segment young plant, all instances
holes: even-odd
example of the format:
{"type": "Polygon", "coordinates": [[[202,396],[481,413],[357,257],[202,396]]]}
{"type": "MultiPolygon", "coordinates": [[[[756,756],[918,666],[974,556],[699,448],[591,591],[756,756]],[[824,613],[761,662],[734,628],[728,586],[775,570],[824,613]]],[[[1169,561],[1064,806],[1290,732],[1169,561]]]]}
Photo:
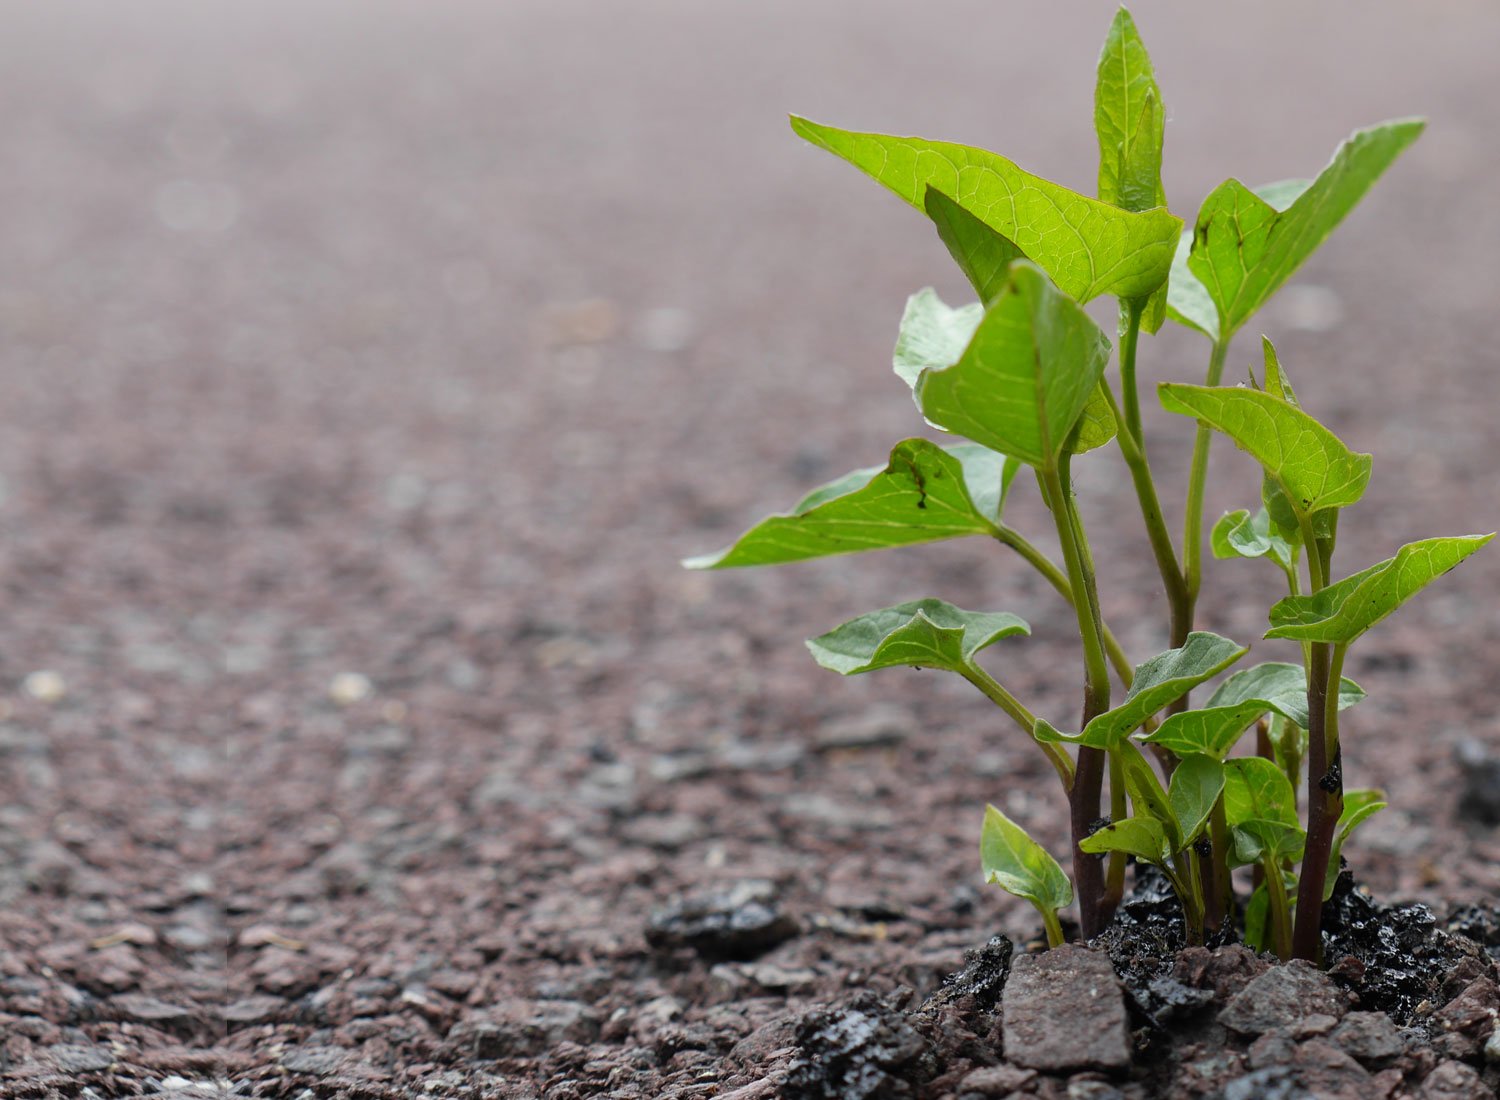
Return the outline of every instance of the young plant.
{"type": "Polygon", "coordinates": [[[1423,129],[1420,120],[1391,121],[1353,134],[1318,177],[1251,188],[1232,178],[1210,193],[1190,230],[1168,210],[1160,175],[1165,113],[1148,55],[1129,13],[1121,9],[1110,28],[1096,73],[1097,199],[1078,194],[981,148],[844,130],[792,117],[796,133],[855,166],[928,216],[979,299],[954,309],[927,288],[909,298],[892,360],[927,425],[963,439],[943,445],[918,436],[896,443],[885,465],[858,470],[810,493],[789,512],[764,519],[727,549],[684,563],[698,569],[772,564],[968,536],[989,536],[1043,576],[1074,613],[1081,646],[1082,708],[1072,733],[1035,714],[978,661],[982,650],[1030,629],[1011,613],[966,611],[934,598],[902,603],[854,619],[807,643],[818,663],[845,676],[895,666],[949,669],[976,686],[1048,759],[1070,810],[1073,883],[1046,851],[991,805],[980,833],[984,877],[1035,904],[1053,946],[1063,941],[1059,912],[1076,898],[1084,937],[1100,934],[1121,898],[1130,859],[1160,866],[1180,900],[1190,941],[1239,929],[1251,944],[1312,961],[1321,957],[1321,916],[1349,833],[1384,804],[1380,791],[1345,791],[1339,713],[1365,696],[1342,672],[1349,647],[1370,628],[1494,536],[1474,535],[1413,541],[1382,562],[1337,580],[1332,566],[1341,512],[1361,500],[1372,463],[1303,410],[1269,339],[1262,341],[1263,373],[1243,386],[1221,385],[1231,341],[1423,129]],[[1220,518],[1208,539],[1217,558],[1264,558],[1275,564],[1288,594],[1270,607],[1268,638],[1298,642],[1300,663],[1270,661],[1233,673],[1196,709],[1190,694],[1243,659],[1248,648],[1194,626],[1202,580],[1203,502],[1210,445],[1215,433],[1226,435],[1264,470],[1260,506],[1220,518]],[[1100,614],[1097,573],[1072,483],[1074,460],[1099,461],[1103,451],[1124,461],[1163,592],[1168,650],[1134,666],[1100,614]],[[1140,407],[1137,361],[1142,332],[1154,334],[1169,317],[1211,341],[1204,384],[1161,383],[1161,405],[1195,421],[1181,540],[1165,524],[1140,407]],[[1057,563],[1005,521],[1005,503],[1022,468],[1029,469],[1050,514],[1062,560],[1057,563]],[[1082,305],[1105,294],[1118,301],[1117,350],[1082,305]],[[1233,871],[1251,868],[1245,904],[1233,871]],[[1235,752],[1249,730],[1257,735],[1245,756],[1235,752]],[[1296,790],[1305,783],[1305,822],[1296,790]]]}

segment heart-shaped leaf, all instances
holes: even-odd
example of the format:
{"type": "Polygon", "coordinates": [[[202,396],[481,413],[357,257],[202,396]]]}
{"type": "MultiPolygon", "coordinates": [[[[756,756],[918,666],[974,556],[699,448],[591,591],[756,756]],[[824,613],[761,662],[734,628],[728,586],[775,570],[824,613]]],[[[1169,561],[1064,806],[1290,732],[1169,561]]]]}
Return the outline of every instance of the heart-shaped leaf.
{"type": "Polygon", "coordinates": [[[1231,864],[1236,866],[1269,862],[1278,868],[1282,860],[1295,862],[1301,859],[1306,841],[1306,833],[1299,826],[1280,821],[1252,818],[1246,819],[1231,827],[1231,864]]]}
{"type": "Polygon", "coordinates": [[[1046,913],[1054,913],[1070,904],[1073,896],[1071,882],[1056,860],[1021,828],[990,804],[986,809],[981,835],[981,865],[986,881],[1000,886],[1008,892],[1031,902],[1046,913]]]}
{"type": "MultiPolygon", "coordinates": [[[[1280,714],[1304,729],[1309,723],[1306,674],[1302,665],[1283,662],[1265,662],[1234,673],[1213,693],[1206,706],[1210,709],[1234,707],[1246,703],[1255,703],[1261,708],[1251,721],[1268,712],[1280,714]]],[[[1341,678],[1337,709],[1344,710],[1365,698],[1365,692],[1358,684],[1347,678],[1341,678]]]]}
{"type": "Polygon", "coordinates": [[[1267,704],[1262,700],[1252,700],[1238,705],[1190,710],[1169,716],[1156,731],[1142,741],[1170,750],[1177,755],[1200,754],[1215,760],[1222,760],[1234,746],[1250,725],[1266,712],[1267,704]]]}
{"type": "Polygon", "coordinates": [[[1330,853],[1323,890],[1323,900],[1327,901],[1331,897],[1340,869],[1342,847],[1352,832],[1362,823],[1387,806],[1385,791],[1377,789],[1346,790],[1343,794],[1343,807],[1337,826],[1330,853]]]}
{"type": "Polygon", "coordinates": [[[925,439],[908,439],[896,445],[885,468],[873,467],[853,472],[810,493],[789,513],[764,519],[723,551],[685,560],[688,568],[722,568],[774,564],[973,535],[995,535],[1002,495],[1019,466],[991,449],[967,443],[944,449],[925,439]]]}
{"type": "Polygon", "coordinates": [[[1403,546],[1394,557],[1328,586],[1313,594],[1284,597],[1270,609],[1271,628],[1266,637],[1347,645],[1391,613],[1422,588],[1466,559],[1493,538],[1494,534],[1428,539],[1403,546]]]}
{"type": "Polygon", "coordinates": [[[1097,854],[1118,851],[1134,856],[1138,860],[1160,866],[1169,865],[1173,853],[1164,828],[1158,820],[1148,817],[1135,816],[1107,824],[1080,842],[1079,848],[1086,853],[1097,854]]]}
{"type": "Polygon", "coordinates": [[[945,369],[923,371],[917,383],[918,401],[924,416],[931,422],[1041,469],[1053,467],[1097,388],[1110,355],[1109,340],[1077,303],[1057,289],[1035,265],[1018,259],[1009,267],[1006,286],[986,311],[959,362],[945,369]]]}
{"type": "Polygon", "coordinates": [[[933,222],[941,239],[953,258],[970,282],[982,303],[990,303],[1005,285],[1005,272],[1010,263],[1025,256],[1014,242],[992,229],[979,218],[930,184],[924,192],[923,208],[933,222]]]}
{"type": "Polygon", "coordinates": [[[938,190],[1011,242],[1047,272],[1065,293],[1082,302],[1105,293],[1129,298],[1149,295],[1166,281],[1182,221],[1161,208],[1137,214],[1083,195],[1026,172],[1005,158],[982,149],[918,138],[846,131],[793,116],[791,126],[800,136],[858,167],[910,204],[924,210],[927,187],[938,190]]]}
{"type": "MultiPolygon", "coordinates": [[[[1187,267],[1216,307],[1216,338],[1230,338],[1284,283],[1328,236],[1384,171],[1421,132],[1425,124],[1419,120],[1398,120],[1355,132],[1335,153],[1331,162],[1316,179],[1281,209],[1234,178],[1220,185],[1206,198],[1196,220],[1187,267]]],[[[1193,295],[1179,290],[1173,310],[1201,329],[1193,295]]],[[[1272,196],[1285,202],[1290,189],[1272,196]]]]}
{"type": "Polygon", "coordinates": [[[1191,416],[1232,438],[1238,447],[1252,455],[1285,492],[1293,508],[1304,517],[1325,509],[1346,507],[1358,501],[1369,481],[1372,456],[1351,451],[1327,428],[1295,406],[1267,393],[1236,387],[1216,387],[1163,383],[1159,388],[1161,403],[1170,411],[1191,416]]]}
{"type": "Polygon", "coordinates": [[[868,613],[806,643],[814,658],[822,666],[846,676],[896,666],[942,668],[963,673],[980,650],[1004,638],[1029,633],[1028,623],[1009,613],[967,612],[943,601],[931,598],[909,602],[868,613]]]}
{"type": "Polygon", "coordinates": [[[1251,559],[1267,556],[1283,570],[1290,570],[1294,566],[1298,553],[1298,545],[1285,538],[1273,525],[1267,510],[1262,508],[1253,514],[1244,509],[1224,514],[1214,526],[1211,533],[1211,545],[1215,557],[1222,559],[1237,557],[1251,559]]]}
{"type": "Polygon", "coordinates": [[[1224,800],[1226,820],[1232,827],[1254,819],[1278,822],[1292,826],[1299,826],[1295,793],[1288,778],[1272,761],[1259,757],[1243,757],[1224,761],[1225,777],[1224,800]]]}
{"type": "Polygon", "coordinates": [[[1207,755],[1191,754],[1182,757],[1172,774],[1168,789],[1168,799],[1176,819],[1184,845],[1192,843],[1207,822],[1215,804],[1224,790],[1226,780],[1224,766],[1220,761],[1207,755]]]}
{"type": "Polygon", "coordinates": [[[1153,714],[1239,660],[1249,649],[1211,632],[1191,632],[1182,647],[1159,654],[1138,666],[1130,690],[1120,705],[1094,718],[1079,735],[1063,734],[1043,722],[1038,724],[1037,738],[1044,741],[1062,741],[1107,749],[1114,747],[1153,714]]]}

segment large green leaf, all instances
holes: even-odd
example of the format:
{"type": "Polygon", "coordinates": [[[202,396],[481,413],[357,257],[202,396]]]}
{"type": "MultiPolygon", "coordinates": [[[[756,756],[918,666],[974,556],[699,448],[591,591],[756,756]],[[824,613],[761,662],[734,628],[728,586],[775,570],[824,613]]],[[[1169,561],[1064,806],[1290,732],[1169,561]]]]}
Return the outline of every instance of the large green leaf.
{"type": "Polygon", "coordinates": [[[1271,608],[1269,638],[1284,638],[1317,643],[1348,644],[1397,609],[1406,600],[1441,575],[1449,571],[1495,537],[1491,534],[1429,539],[1404,545],[1395,556],[1311,594],[1285,597],[1271,608]]]}
{"type": "Polygon", "coordinates": [[[1118,851],[1134,856],[1138,860],[1160,866],[1169,865],[1173,851],[1162,823],[1151,817],[1134,816],[1105,825],[1079,843],[1079,848],[1086,853],[1097,854],[1118,851]]]}
{"type": "MultiPolygon", "coordinates": [[[[1167,206],[1161,175],[1165,111],[1147,50],[1128,11],[1122,7],[1117,13],[1105,41],[1097,68],[1095,94],[1095,128],[1100,151],[1097,195],[1101,200],[1134,212],[1167,206]]],[[[1150,333],[1158,330],[1164,318],[1167,297],[1165,285],[1154,292],[1142,311],[1142,326],[1150,333]]]]}
{"type": "Polygon", "coordinates": [[[1419,120],[1397,120],[1354,133],[1336,152],[1325,170],[1282,210],[1235,179],[1227,180],[1210,194],[1198,213],[1188,265],[1216,306],[1219,333],[1229,337],[1274,294],[1335,228],[1381,174],[1421,132],[1425,124],[1419,120]]]}
{"type": "Polygon", "coordinates": [[[1012,261],[1025,256],[1016,245],[936,188],[927,186],[923,199],[923,206],[950,254],[968,279],[983,303],[992,301],[1004,286],[1006,269],[1012,261]]]}
{"type": "Polygon", "coordinates": [[[1038,723],[1038,740],[1070,742],[1098,748],[1112,748],[1155,713],[1239,660],[1249,649],[1211,632],[1191,632],[1182,647],[1159,654],[1138,666],[1130,690],[1120,705],[1094,718],[1079,735],[1063,734],[1044,722],[1038,723]]]}
{"type": "Polygon", "coordinates": [[[1285,491],[1292,506],[1304,517],[1328,508],[1348,507],[1360,499],[1370,478],[1371,455],[1352,452],[1331,431],[1297,407],[1267,393],[1236,387],[1211,387],[1163,382],[1159,387],[1161,403],[1170,411],[1192,416],[1229,436],[1242,449],[1252,455],[1285,491]]]}
{"type": "Polygon", "coordinates": [[[824,667],[846,675],[899,666],[942,668],[963,673],[978,651],[1006,637],[1030,633],[1027,622],[1009,613],[967,612],[941,600],[929,598],[896,605],[860,616],[806,643],[817,662],[824,667]]]}
{"type": "Polygon", "coordinates": [[[908,439],[896,445],[885,468],[873,467],[853,472],[810,493],[787,514],[771,516],[757,524],[726,550],[685,560],[688,568],[721,568],[774,564],[973,535],[995,535],[1002,490],[1017,469],[1005,456],[971,443],[945,449],[925,439],[908,439]]]}
{"type": "Polygon", "coordinates": [[[1184,843],[1191,843],[1203,828],[1225,786],[1225,768],[1219,760],[1205,755],[1191,754],[1183,757],[1173,771],[1168,788],[1168,798],[1184,843]]]}
{"type": "Polygon", "coordinates": [[[1070,904],[1073,896],[1071,882],[1056,860],[1018,825],[990,804],[986,809],[981,835],[981,864],[986,881],[1000,886],[1011,894],[1024,898],[1045,911],[1054,912],[1070,904]]]}
{"type": "MultiPolygon", "coordinates": [[[[1264,662],[1235,673],[1225,680],[1208,700],[1207,708],[1227,708],[1250,702],[1262,705],[1260,714],[1274,711],[1306,729],[1308,722],[1306,673],[1302,665],[1285,662],[1264,662]]],[[[1340,682],[1338,709],[1342,711],[1364,699],[1366,694],[1357,683],[1345,677],[1340,682]]]]}
{"type": "Polygon", "coordinates": [[[1249,726],[1265,713],[1268,705],[1262,700],[1252,700],[1237,705],[1190,710],[1169,716],[1156,730],[1142,741],[1170,750],[1177,755],[1198,754],[1221,761],[1233,747],[1249,726]]]}
{"type": "Polygon", "coordinates": [[[1136,213],[1090,198],[1022,170],[1008,159],[982,149],[918,138],[846,131],[793,116],[791,126],[803,138],[850,162],[918,209],[925,209],[927,188],[933,187],[969,211],[1043,268],[1064,292],[1082,302],[1105,293],[1134,298],[1149,295],[1166,281],[1182,221],[1163,209],[1136,213]]]}
{"type": "Polygon", "coordinates": [[[1272,821],[1294,826],[1299,825],[1295,793],[1288,778],[1274,762],[1260,757],[1242,757],[1224,761],[1225,777],[1224,800],[1226,821],[1231,827],[1253,819],[1272,821]]]}
{"type": "Polygon", "coordinates": [[[1057,289],[1034,264],[1019,260],[1010,265],[1006,286],[988,309],[959,361],[950,368],[924,371],[917,382],[918,402],[925,417],[931,422],[1039,468],[1052,467],[1097,388],[1110,355],[1110,341],[1077,303],[1057,289]]]}
{"type": "Polygon", "coordinates": [[[1323,900],[1327,901],[1331,896],[1339,873],[1342,848],[1350,835],[1359,825],[1386,807],[1385,791],[1377,789],[1358,789],[1343,792],[1343,806],[1332,845],[1323,888],[1323,900]]]}

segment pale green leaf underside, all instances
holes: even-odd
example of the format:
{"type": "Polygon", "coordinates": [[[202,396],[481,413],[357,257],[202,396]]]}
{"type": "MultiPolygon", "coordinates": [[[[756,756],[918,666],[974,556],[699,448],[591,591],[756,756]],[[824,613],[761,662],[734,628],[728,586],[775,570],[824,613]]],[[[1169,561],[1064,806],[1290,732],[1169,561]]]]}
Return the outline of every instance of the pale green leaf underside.
{"type": "Polygon", "coordinates": [[[925,371],[918,380],[917,397],[924,416],[933,423],[1041,469],[1053,466],[1097,387],[1110,355],[1110,342],[1079,305],[1056,288],[1039,268],[1026,261],[1016,261],[1009,269],[1007,286],[987,309],[963,355],[951,368],[925,371]]]}
{"type": "Polygon", "coordinates": [[[1153,714],[1239,660],[1249,649],[1216,634],[1196,631],[1190,634],[1182,647],[1159,654],[1138,666],[1131,688],[1120,705],[1094,718],[1080,734],[1064,734],[1040,722],[1037,738],[1050,741],[1063,741],[1099,748],[1112,748],[1153,714]]]}
{"type": "Polygon", "coordinates": [[[916,208],[924,210],[927,187],[937,189],[1011,242],[1050,275],[1064,292],[1082,302],[1105,293],[1134,298],[1148,295],[1166,280],[1182,221],[1161,208],[1136,214],[1090,198],[1022,170],[1008,159],[982,149],[918,138],[846,131],[793,116],[791,126],[800,136],[856,166],[916,208]]]}
{"type": "Polygon", "coordinates": [[[1219,332],[1230,336],[1253,315],[1321,244],[1382,173],[1421,132],[1425,124],[1419,120],[1397,120],[1356,132],[1339,147],[1329,165],[1282,210],[1235,179],[1227,180],[1206,198],[1197,218],[1188,266],[1217,306],[1219,332]]]}
{"type": "Polygon", "coordinates": [[[1239,387],[1213,387],[1162,382],[1159,388],[1161,402],[1169,411],[1192,416],[1230,437],[1239,448],[1252,455],[1286,492],[1290,503],[1304,516],[1329,508],[1347,507],[1360,499],[1369,481],[1372,460],[1369,454],[1351,452],[1330,430],[1298,408],[1269,394],[1239,387]]]}
{"type": "Polygon", "coordinates": [[[893,355],[893,370],[914,390],[922,370],[947,368],[958,362],[985,313],[984,306],[976,302],[953,308],[944,303],[933,288],[927,286],[909,297],[901,322],[893,355]]]}
{"type": "Polygon", "coordinates": [[[812,492],[789,513],[765,518],[723,551],[685,560],[688,568],[724,568],[775,564],[974,535],[995,535],[1006,457],[972,443],[945,449],[925,439],[909,439],[895,445],[887,466],[856,471],[812,492]]]}
{"type": "Polygon", "coordinates": [[[976,216],[963,208],[938,189],[928,186],[924,192],[923,206],[950,254],[969,280],[981,302],[987,303],[993,300],[1004,286],[1006,269],[1010,263],[1025,256],[1014,243],[988,226],[976,216]]]}
{"type": "Polygon", "coordinates": [[[1073,895],[1071,882],[1056,860],[1021,828],[991,804],[986,810],[981,836],[981,864],[986,881],[1000,886],[1008,892],[1031,902],[1039,908],[1053,912],[1070,905],[1073,895]]]}
{"type": "MultiPolygon", "coordinates": [[[[1225,680],[1207,701],[1206,708],[1211,709],[1233,707],[1249,701],[1264,704],[1260,713],[1276,712],[1305,729],[1309,724],[1306,675],[1302,665],[1285,662],[1264,662],[1235,673],[1225,680]]],[[[1337,709],[1342,711],[1364,699],[1366,694],[1358,684],[1347,678],[1341,678],[1337,709]]]]}
{"type": "Polygon", "coordinates": [[[1009,613],[967,612],[943,601],[929,598],[900,604],[860,616],[806,643],[815,660],[823,667],[847,675],[900,666],[942,668],[962,673],[980,650],[1004,638],[1029,633],[1028,623],[1009,613]]]}
{"type": "Polygon", "coordinates": [[[1246,509],[1224,514],[1214,525],[1210,540],[1214,556],[1221,559],[1236,558],[1254,559],[1267,556],[1284,571],[1291,568],[1297,556],[1297,547],[1275,530],[1267,510],[1263,507],[1253,514],[1246,509]]]}
{"type": "Polygon", "coordinates": [[[1328,586],[1314,594],[1285,597],[1271,608],[1269,638],[1286,638],[1303,641],[1348,644],[1390,614],[1419,590],[1466,559],[1495,536],[1488,534],[1422,540],[1402,547],[1394,557],[1328,586]]]}

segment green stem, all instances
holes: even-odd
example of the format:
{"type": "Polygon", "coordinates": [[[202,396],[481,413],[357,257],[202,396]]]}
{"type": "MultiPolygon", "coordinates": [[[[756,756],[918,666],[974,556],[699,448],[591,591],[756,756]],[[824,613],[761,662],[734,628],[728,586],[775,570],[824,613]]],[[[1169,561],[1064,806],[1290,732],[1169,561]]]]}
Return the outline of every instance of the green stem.
{"type": "MultiPolygon", "coordinates": [[[[1110,817],[1116,823],[1129,815],[1122,759],[1118,753],[1110,752],[1108,756],[1111,808],[1110,817]]],[[[1109,852],[1105,891],[1106,906],[1113,911],[1123,899],[1127,856],[1122,850],[1109,852]]]]}
{"type": "MultiPolygon", "coordinates": [[[[1066,574],[1037,548],[1017,532],[1001,523],[997,528],[994,536],[999,542],[1013,550],[1029,564],[1072,606],[1074,598],[1072,588],[1066,574]]],[[[1133,681],[1134,671],[1127,655],[1107,624],[1102,624],[1104,648],[1109,659],[1123,685],[1128,688],[1133,681]]]]}
{"type": "Polygon", "coordinates": [[[1309,738],[1307,785],[1308,807],[1307,839],[1300,873],[1293,946],[1294,957],[1317,963],[1321,950],[1321,913],[1323,901],[1323,887],[1331,856],[1333,839],[1342,810],[1342,784],[1337,725],[1337,688],[1347,647],[1313,644],[1308,678],[1309,738]]]}
{"type": "Polygon", "coordinates": [[[1209,835],[1211,847],[1208,894],[1205,900],[1207,923],[1218,929],[1224,920],[1234,913],[1234,889],[1228,861],[1230,838],[1224,801],[1221,793],[1210,814],[1209,835]]]}
{"type": "Polygon", "coordinates": [[[1049,948],[1061,947],[1065,941],[1060,921],[1056,911],[1045,907],[1038,907],[1042,915],[1049,948]]]}
{"type": "MultiPolygon", "coordinates": [[[[1128,423],[1131,415],[1128,407],[1122,422],[1112,390],[1104,383],[1103,390],[1120,426],[1117,432],[1117,441],[1130,474],[1150,543],[1168,600],[1172,648],[1182,645],[1192,628],[1193,604],[1163,514],[1140,429],[1128,423]]],[[[1127,404],[1134,389],[1132,344],[1131,375],[1125,387],[1127,404]]],[[[1140,419],[1138,407],[1134,418],[1140,419]]]]}
{"type": "MultiPolygon", "coordinates": [[[[1190,606],[1195,605],[1201,584],[1203,502],[1212,435],[1211,429],[1201,423],[1197,429],[1192,456],[1186,505],[1183,542],[1184,550],[1184,565],[1183,570],[1190,606]]],[[[1205,385],[1216,386],[1220,384],[1229,345],[1229,337],[1224,337],[1214,342],[1206,377],[1205,385]]]]}
{"type": "MultiPolygon", "coordinates": [[[[1029,737],[1034,736],[1036,717],[993,677],[977,664],[969,662],[961,674],[1010,717],[1029,737]]],[[[1074,772],[1072,760],[1058,744],[1038,741],[1038,745],[1047,756],[1059,776],[1065,792],[1069,791],[1073,784],[1074,772]]]]}
{"type": "MultiPolygon", "coordinates": [[[[1038,472],[1057,529],[1069,581],[1085,659],[1085,683],[1081,729],[1095,717],[1110,709],[1110,685],[1094,579],[1080,537],[1070,477],[1070,457],[1065,451],[1056,465],[1038,472]]],[[[1080,845],[1098,820],[1106,756],[1102,750],[1080,745],[1069,802],[1075,884],[1078,892],[1081,931],[1086,940],[1101,934],[1109,915],[1105,909],[1103,867],[1100,858],[1082,851],[1080,845]]]]}
{"type": "Polygon", "coordinates": [[[1271,931],[1272,949],[1283,962],[1292,956],[1293,946],[1290,907],[1283,873],[1278,859],[1268,858],[1257,865],[1262,872],[1268,895],[1268,923],[1271,931]]]}
{"type": "Polygon", "coordinates": [[[1136,441],[1144,441],[1136,373],[1136,362],[1141,322],[1146,299],[1121,299],[1123,319],[1121,328],[1120,361],[1122,389],[1125,408],[1125,426],[1136,441]]]}

